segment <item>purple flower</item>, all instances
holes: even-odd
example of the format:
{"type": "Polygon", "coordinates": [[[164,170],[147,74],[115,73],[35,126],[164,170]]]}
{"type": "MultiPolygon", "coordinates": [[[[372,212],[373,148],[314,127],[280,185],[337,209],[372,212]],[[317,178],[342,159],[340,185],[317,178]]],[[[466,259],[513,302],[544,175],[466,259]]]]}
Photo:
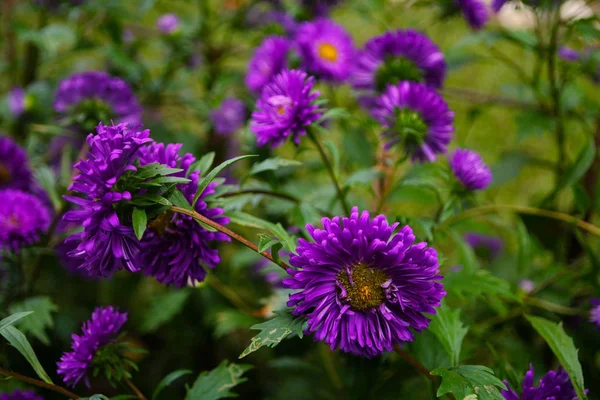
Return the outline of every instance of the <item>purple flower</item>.
{"type": "Polygon", "coordinates": [[[383,135],[387,140],[386,149],[398,144],[404,145],[404,151],[411,156],[414,161],[434,161],[437,153],[445,153],[454,131],[454,114],[440,95],[433,89],[424,84],[405,81],[389,86],[385,92],[375,100],[374,105],[371,111],[374,117],[387,128],[383,135]]]}
{"type": "Polygon", "coordinates": [[[348,79],[352,71],[352,67],[355,59],[355,51],[352,39],[343,27],[328,19],[318,19],[318,20],[302,23],[296,31],[295,39],[307,71],[326,80],[337,82],[342,82],[348,79]]]}
{"type": "Polygon", "coordinates": [[[409,81],[422,82],[436,89],[442,87],[446,72],[446,64],[443,54],[436,44],[432,42],[430,38],[423,34],[413,30],[397,30],[374,37],[367,42],[358,57],[351,81],[354,87],[366,96],[371,96],[384,92],[388,85],[394,85],[401,81],[409,81]]]}
{"type": "Polygon", "coordinates": [[[534,290],[535,286],[535,282],[531,281],[533,280],[525,279],[521,279],[519,282],[519,286],[521,290],[527,294],[531,293],[534,290]]]}
{"type": "Polygon", "coordinates": [[[286,34],[292,36],[295,34],[298,24],[293,17],[289,14],[285,12],[281,11],[274,10],[267,13],[262,19],[266,21],[273,22],[281,26],[284,30],[286,34]]]}
{"type": "Polygon", "coordinates": [[[44,203],[39,199],[33,195],[16,189],[2,189],[0,192],[0,217],[0,252],[3,250],[7,251],[18,252],[20,248],[38,242],[40,234],[44,234],[50,223],[50,212],[44,203]]]}
{"type": "Polygon", "coordinates": [[[502,239],[497,236],[480,234],[476,232],[469,232],[464,235],[465,240],[469,246],[476,250],[483,249],[489,252],[491,258],[497,258],[502,252],[504,248],[504,243],[502,239]]]}
{"type": "Polygon", "coordinates": [[[97,128],[97,135],[90,134],[87,139],[89,149],[87,158],[74,165],[81,173],[74,177],[70,190],[77,196],[63,196],[67,200],[76,205],[77,209],[67,212],[62,221],[84,227],[82,232],[71,235],[66,241],[78,246],[67,255],[80,260],[79,269],[87,270],[89,276],[111,276],[115,271],[125,268],[133,272],[141,270],[134,262],[139,251],[139,244],[131,227],[123,225],[114,207],[122,200],[131,200],[131,193],[127,191],[120,191],[116,185],[122,175],[127,171],[135,171],[136,167],[133,164],[137,157],[137,152],[142,145],[152,142],[148,130],[138,131],[131,129],[125,124],[106,126],[100,124],[97,128]]]}
{"type": "MultiPolygon", "coordinates": [[[[166,284],[181,287],[204,280],[206,273],[203,264],[213,269],[220,261],[218,250],[210,247],[210,243],[216,241],[230,241],[229,237],[220,232],[211,232],[203,228],[189,216],[168,211],[150,222],[141,243],[140,265],[144,265],[144,274],[153,276],[159,281],[166,284]]],[[[166,145],[159,143],[141,149],[140,160],[142,165],[157,162],[173,168],[180,168],[185,171],[171,175],[184,177],[190,166],[196,160],[190,153],[186,154],[182,157],[178,154],[182,144],[172,144],[166,145]]],[[[204,199],[209,195],[214,193],[217,183],[212,182],[204,191],[195,205],[195,210],[206,217],[222,225],[227,224],[229,219],[223,216],[223,210],[219,208],[209,208],[204,199]]],[[[178,185],[178,188],[192,205],[200,177],[200,171],[194,171],[188,177],[192,182],[178,185]]]]}
{"type": "Polygon", "coordinates": [[[171,34],[176,31],[179,27],[180,22],[179,18],[176,14],[172,13],[168,13],[160,16],[157,20],[156,23],[157,28],[164,34],[171,34]]]}
{"type": "Polygon", "coordinates": [[[272,80],[274,76],[278,74],[283,70],[287,68],[288,64],[287,57],[290,46],[290,42],[285,38],[278,36],[269,36],[256,49],[248,67],[245,82],[250,91],[256,94],[260,94],[263,88],[272,80]]]}
{"type": "Polygon", "coordinates": [[[72,334],[72,351],[64,353],[58,363],[58,374],[62,375],[64,383],[73,387],[83,378],[85,383],[89,388],[89,370],[94,362],[94,357],[101,348],[116,341],[119,332],[127,320],[127,313],[120,313],[115,307],[110,306],[102,308],[98,306],[91,315],[91,319],[85,322],[82,327],[82,335],[72,334]]]}
{"type": "Polygon", "coordinates": [[[313,103],[321,93],[312,90],[315,81],[314,77],[308,76],[305,72],[296,70],[285,70],[278,75],[263,89],[261,97],[257,100],[256,109],[252,114],[251,131],[257,135],[257,145],[262,146],[269,144],[272,148],[283,144],[290,136],[297,146],[301,136],[306,134],[306,127],[322,116],[318,111],[318,106],[313,103]]]}
{"type": "Polygon", "coordinates": [[[391,350],[395,344],[414,340],[412,329],[419,332],[427,328],[430,321],[423,313],[436,313],[435,308],[446,294],[440,281],[437,251],[423,242],[416,244],[412,230],[408,225],[394,233],[399,223],[389,225],[384,215],[380,215],[372,219],[367,211],[360,213],[354,206],[350,217],[322,218],[323,230],[307,224],[306,228],[315,242],[299,239],[297,254],[290,257],[290,264],[297,269],[290,268],[288,272],[292,277],[284,280],[285,287],[299,290],[290,296],[288,306],[295,307],[293,314],[308,316],[308,332],[315,332],[315,338],[343,351],[368,357],[372,357],[391,350]]]}
{"type": "Polygon", "coordinates": [[[558,53],[559,57],[564,60],[570,62],[572,62],[579,61],[580,57],[580,53],[575,50],[571,48],[564,46],[560,48],[559,47],[558,53]]]}
{"type": "Polygon", "coordinates": [[[508,390],[502,390],[501,393],[506,400],[577,400],[577,395],[569,379],[567,372],[560,367],[557,371],[549,371],[544,377],[540,379],[538,386],[534,388],[534,372],[533,365],[531,365],[525,376],[522,388],[522,395],[520,396],[513,390],[509,386],[508,382],[504,381],[507,386],[508,390]]]}
{"type": "Polygon", "coordinates": [[[0,136],[0,189],[19,189],[25,191],[31,191],[33,186],[33,176],[29,164],[29,160],[24,150],[8,137],[0,136]]]}
{"type": "Polygon", "coordinates": [[[479,154],[471,150],[458,148],[451,157],[450,164],[453,174],[464,187],[469,190],[481,190],[486,188],[492,180],[492,173],[489,167],[484,163],[479,154]]]}
{"type": "Polygon", "coordinates": [[[592,298],[591,297],[590,302],[593,308],[590,312],[590,322],[594,323],[596,326],[600,328],[600,299],[598,298],[592,298]]]}
{"type": "Polygon", "coordinates": [[[215,129],[216,133],[223,135],[229,135],[234,133],[245,123],[245,105],[241,100],[232,97],[223,101],[219,107],[211,112],[210,116],[215,129]]]}
{"type": "Polygon", "coordinates": [[[24,90],[20,87],[15,87],[9,92],[8,97],[8,102],[9,108],[11,113],[16,117],[20,116],[25,110],[26,106],[26,98],[24,90]]]}
{"type": "Polygon", "coordinates": [[[505,3],[506,3],[510,0],[492,0],[492,8],[495,13],[498,13],[505,3]]]}
{"type": "Polygon", "coordinates": [[[486,4],[481,0],[455,0],[458,6],[462,12],[466,20],[471,27],[475,30],[479,30],[484,27],[488,19],[488,13],[486,4]]]}
{"type": "Polygon", "coordinates": [[[0,400],[44,400],[44,398],[31,390],[22,390],[16,389],[11,393],[6,393],[0,394],[0,400]]]}
{"type": "Polygon", "coordinates": [[[55,94],[54,105],[55,111],[62,115],[70,115],[71,123],[80,125],[87,133],[100,122],[109,123],[113,121],[117,123],[129,123],[133,125],[140,124],[142,110],[133,92],[125,81],[102,72],[85,72],[74,74],[61,81],[55,94]]]}

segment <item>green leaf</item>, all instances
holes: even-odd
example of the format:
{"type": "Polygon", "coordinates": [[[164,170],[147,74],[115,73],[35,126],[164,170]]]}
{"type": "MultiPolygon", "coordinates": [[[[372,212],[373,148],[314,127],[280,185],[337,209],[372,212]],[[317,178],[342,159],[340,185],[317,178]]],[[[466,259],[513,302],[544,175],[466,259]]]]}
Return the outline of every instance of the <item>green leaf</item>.
{"type": "Polygon", "coordinates": [[[340,167],[341,160],[340,153],[335,143],[331,141],[325,141],[323,144],[328,150],[331,156],[331,160],[330,161],[336,177],[340,176],[339,175],[340,167]]]}
{"type": "Polygon", "coordinates": [[[532,110],[523,110],[515,118],[517,140],[522,140],[531,136],[537,136],[547,132],[555,131],[556,121],[550,117],[545,113],[532,110]]]}
{"type": "Polygon", "coordinates": [[[191,370],[180,369],[172,372],[165,376],[159,383],[154,391],[152,396],[152,400],[155,400],[160,393],[160,392],[173,383],[173,382],[181,377],[192,373],[191,370]]]}
{"type": "Polygon", "coordinates": [[[339,119],[345,119],[350,117],[350,113],[344,108],[343,108],[337,107],[339,108],[334,108],[330,109],[323,114],[316,122],[315,120],[315,124],[319,124],[323,122],[323,121],[339,119]]]}
{"type": "Polygon", "coordinates": [[[172,183],[178,184],[189,183],[190,179],[173,176],[162,176],[157,178],[156,178],[151,181],[154,184],[158,184],[162,185],[167,184],[174,184],[172,183]]]}
{"type": "Polygon", "coordinates": [[[0,334],[14,347],[22,354],[32,367],[40,379],[49,384],[54,384],[41,365],[30,344],[24,334],[13,326],[7,326],[2,330],[0,330],[0,334]]]}
{"type": "Polygon", "coordinates": [[[132,223],[135,234],[138,240],[141,240],[147,227],[147,217],[146,212],[142,209],[136,207],[133,211],[132,216],[132,223]]]}
{"type": "Polygon", "coordinates": [[[182,192],[176,189],[176,191],[175,189],[171,195],[170,194],[169,201],[172,202],[175,206],[188,210],[193,210],[191,205],[187,199],[183,194],[182,192]]]}
{"type": "Polygon", "coordinates": [[[296,241],[279,223],[275,224],[243,212],[234,211],[226,214],[230,218],[230,222],[238,225],[266,230],[270,232],[277,238],[278,238],[287,250],[294,252],[296,248],[296,241]]]}
{"type": "Polygon", "coordinates": [[[570,166],[561,177],[560,181],[555,190],[556,194],[562,189],[570,186],[577,182],[586,172],[590,168],[596,157],[596,146],[592,143],[587,143],[580,152],[575,163],[570,166]]]}
{"type": "Polygon", "coordinates": [[[53,303],[49,297],[45,296],[36,296],[17,303],[13,303],[9,309],[9,311],[13,314],[26,311],[35,312],[34,316],[19,321],[16,325],[19,328],[25,333],[30,333],[46,345],[50,345],[50,340],[44,330],[53,328],[54,324],[52,313],[57,311],[58,307],[53,303]]]}
{"type": "Polygon", "coordinates": [[[201,176],[205,174],[209,170],[212,165],[214,161],[215,156],[215,152],[209,152],[201,157],[198,161],[194,162],[189,168],[185,176],[188,177],[190,173],[197,170],[200,171],[201,176]]]}
{"type": "Polygon", "coordinates": [[[525,316],[533,326],[536,331],[542,336],[560,362],[562,366],[567,372],[578,396],[580,400],[587,398],[585,393],[584,380],[581,365],[578,359],[578,351],[575,346],[572,338],[566,334],[561,323],[556,324],[543,318],[532,316],[525,316]]]}
{"type": "Polygon", "coordinates": [[[61,199],[57,192],[57,182],[56,177],[54,173],[50,167],[42,166],[35,171],[35,176],[37,181],[40,185],[46,192],[52,204],[54,210],[58,210],[61,205],[61,199]]]}
{"type": "Polygon", "coordinates": [[[345,184],[346,187],[350,187],[358,185],[372,185],[375,180],[383,176],[383,173],[374,168],[367,168],[358,171],[349,176],[345,184]]]}
{"type": "Polygon", "coordinates": [[[228,160],[227,160],[216,167],[201,180],[198,185],[198,188],[193,200],[192,207],[195,207],[196,203],[203,192],[213,179],[223,170],[234,163],[241,160],[252,157],[256,157],[256,155],[244,155],[228,160]]]}
{"type": "Polygon", "coordinates": [[[264,346],[272,348],[276,346],[284,339],[289,336],[296,336],[303,337],[303,330],[306,320],[301,317],[296,317],[292,315],[290,309],[286,309],[275,312],[276,316],[270,320],[259,324],[253,325],[250,329],[262,331],[251,339],[251,344],[242,352],[239,358],[242,358],[264,346]]]}
{"type": "Polygon", "coordinates": [[[491,400],[505,400],[498,389],[507,389],[503,382],[494,375],[492,370],[484,366],[459,366],[448,368],[438,368],[430,372],[432,375],[441,377],[442,381],[437,391],[437,396],[440,397],[447,393],[452,393],[456,399],[491,400]]]}
{"type": "Polygon", "coordinates": [[[275,171],[281,168],[290,167],[298,167],[302,165],[302,162],[295,160],[284,159],[277,157],[266,159],[253,165],[248,175],[254,175],[262,172],[269,171],[275,171]]]}
{"type": "Polygon", "coordinates": [[[187,393],[186,400],[215,400],[225,398],[238,397],[235,393],[231,392],[230,389],[248,380],[241,376],[253,367],[249,365],[240,365],[228,362],[226,359],[216,368],[210,371],[206,371],[201,373],[187,393]]]}
{"type": "Polygon", "coordinates": [[[455,273],[449,273],[444,276],[444,286],[448,293],[456,295],[460,297],[471,296],[487,296],[500,295],[516,301],[521,301],[511,290],[510,284],[505,280],[495,276],[486,270],[479,270],[471,272],[464,269],[455,273]]]}
{"type": "Polygon", "coordinates": [[[151,302],[149,306],[149,310],[143,314],[144,318],[141,324],[140,331],[146,333],[154,331],[162,325],[172,319],[175,315],[181,311],[186,301],[190,294],[190,290],[177,290],[175,291],[169,291],[155,297],[151,302]]]}
{"type": "Polygon", "coordinates": [[[272,238],[268,236],[263,234],[259,234],[259,238],[258,249],[261,253],[269,249],[275,245],[280,243],[280,241],[276,239],[272,239],[272,238]]]}
{"type": "Polygon", "coordinates": [[[33,313],[33,311],[28,311],[26,312],[21,312],[15,313],[1,320],[0,321],[0,332],[4,330],[6,327],[10,326],[16,322],[17,321],[33,313]]]}
{"type": "Polygon", "coordinates": [[[462,323],[460,319],[460,309],[452,309],[444,303],[437,311],[436,316],[431,320],[430,330],[438,339],[450,357],[451,365],[454,366],[459,365],[462,343],[468,330],[462,323]]]}

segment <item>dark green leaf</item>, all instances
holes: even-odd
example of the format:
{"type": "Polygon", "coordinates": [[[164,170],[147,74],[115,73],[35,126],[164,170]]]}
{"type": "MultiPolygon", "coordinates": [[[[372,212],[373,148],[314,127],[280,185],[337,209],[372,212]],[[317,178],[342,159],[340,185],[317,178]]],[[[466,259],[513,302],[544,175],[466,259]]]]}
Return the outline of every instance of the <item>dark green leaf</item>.
{"type": "Polygon", "coordinates": [[[444,278],[444,286],[448,293],[463,297],[468,295],[475,296],[487,296],[500,295],[520,302],[520,300],[511,290],[510,284],[506,281],[491,274],[489,271],[481,269],[473,272],[470,272],[464,268],[460,271],[446,274],[444,278]]]}
{"type": "Polygon", "coordinates": [[[140,331],[144,333],[151,332],[155,330],[165,323],[172,319],[175,315],[181,311],[186,301],[190,294],[190,290],[178,290],[176,291],[169,291],[154,297],[149,306],[149,310],[143,314],[144,318],[141,324],[140,331]]]}
{"type": "Polygon", "coordinates": [[[517,127],[516,132],[517,140],[522,140],[528,137],[540,135],[544,133],[554,131],[556,126],[556,121],[544,113],[531,110],[523,110],[516,116],[515,120],[517,127]]]}
{"type": "Polygon", "coordinates": [[[46,345],[50,345],[50,341],[45,331],[48,328],[52,329],[54,325],[52,313],[57,311],[58,307],[53,303],[49,297],[45,296],[36,296],[23,301],[11,304],[9,311],[13,314],[26,311],[34,312],[35,314],[29,318],[25,318],[15,325],[25,333],[30,333],[46,345]]]}
{"type": "Polygon", "coordinates": [[[506,389],[506,387],[502,381],[495,377],[492,370],[483,366],[459,366],[448,368],[437,368],[430,373],[443,379],[437,391],[437,396],[440,397],[447,393],[452,393],[457,399],[480,400],[505,400],[497,388],[506,389]]]}
{"type": "Polygon", "coordinates": [[[268,321],[252,326],[251,329],[262,331],[251,339],[251,343],[238,358],[242,358],[264,346],[271,347],[277,346],[282,340],[289,336],[296,336],[303,337],[303,330],[306,320],[301,317],[296,317],[292,315],[289,309],[279,311],[275,312],[276,316],[268,321]]]}
{"type": "Polygon", "coordinates": [[[452,309],[444,303],[438,308],[436,316],[431,320],[430,330],[438,339],[450,357],[452,367],[459,364],[462,343],[468,330],[462,323],[460,319],[460,309],[452,309]]]}
{"type": "Polygon", "coordinates": [[[132,223],[135,234],[138,240],[141,240],[143,236],[147,226],[147,217],[146,212],[142,209],[136,207],[133,211],[132,216],[132,223]]]}
{"type": "Polygon", "coordinates": [[[253,366],[248,365],[238,365],[225,360],[216,368],[210,371],[206,371],[201,373],[187,393],[186,400],[215,400],[225,398],[237,397],[238,396],[229,390],[247,380],[241,376],[253,366]]]}
{"type": "Polygon", "coordinates": [[[14,347],[22,354],[32,367],[40,379],[49,384],[54,384],[40,363],[28,340],[22,332],[12,326],[7,326],[2,330],[0,330],[0,334],[14,347]]]}
{"type": "Polygon", "coordinates": [[[181,377],[192,373],[191,370],[180,369],[182,370],[177,370],[172,372],[167,375],[160,381],[152,395],[152,400],[155,400],[160,393],[160,392],[173,383],[173,382],[181,377]]]}
{"type": "Polygon", "coordinates": [[[543,318],[532,316],[526,316],[535,329],[544,339],[560,362],[562,366],[567,372],[576,391],[579,399],[586,399],[584,380],[581,365],[578,358],[578,351],[575,346],[572,338],[566,334],[561,323],[557,324],[543,318]]]}
{"type": "Polygon", "coordinates": [[[11,315],[1,320],[0,321],[0,332],[6,328],[8,326],[10,326],[20,319],[25,317],[33,313],[33,311],[27,311],[25,312],[19,312],[11,315]]]}
{"type": "Polygon", "coordinates": [[[214,161],[215,156],[215,152],[209,152],[201,157],[198,161],[194,162],[189,168],[185,176],[188,177],[191,172],[198,170],[202,176],[208,172],[214,161]]]}
{"type": "Polygon", "coordinates": [[[298,167],[302,165],[302,162],[296,160],[282,159],[277,157],[266,159],[253,165],[248,175],[252,175],[267,171],[275,171],[281,168],[290,167],[298,167]]]}

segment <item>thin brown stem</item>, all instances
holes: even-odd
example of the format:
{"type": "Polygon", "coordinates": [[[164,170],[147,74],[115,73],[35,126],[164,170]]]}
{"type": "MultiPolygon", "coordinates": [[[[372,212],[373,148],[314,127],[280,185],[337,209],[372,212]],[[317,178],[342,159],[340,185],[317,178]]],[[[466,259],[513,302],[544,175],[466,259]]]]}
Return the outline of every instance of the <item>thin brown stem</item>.
{"type": "Polygon", "coordinates": [[[78,399],[82,397],[70,391],[65,388],[52,384],[47,383],[43,381],[28,377],[15,372],[10,371],[0,367],[0,374],[2,374],[19,380],[30,384],[50,390],[60,393],[72,399],[78,399]]]}
{"type": "Polygon", "coordinates": [[[141,400],[147,400],[147,399],[140,390],[129,378],[124,378],[124,380],[129,387],[133,390],[137,397],[141,400]]]}
{"type": "Polygon", "coordinates": [[[202,215],[194,211],[174,206],[170,208],[172,211],[187,215],[223,233],[266,258],[286,270],[291,267],[280,260],[275,260],[271,254],[265,251],[261,253],[255,244],[238,234],[202,215]]]}

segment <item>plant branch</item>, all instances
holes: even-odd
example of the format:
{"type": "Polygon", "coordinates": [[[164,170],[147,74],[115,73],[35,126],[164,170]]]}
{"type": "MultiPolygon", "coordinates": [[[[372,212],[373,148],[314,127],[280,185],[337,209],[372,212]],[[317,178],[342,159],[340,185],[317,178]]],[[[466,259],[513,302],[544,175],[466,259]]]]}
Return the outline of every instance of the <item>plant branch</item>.
{"type": "Polygon", "coordinates": [[[62,387],[52,384],[47,383],[43,381],[28,377],[15,372],[10,371],[0,367],[0,374],[2,374],[19,380],[30,384],[50,390],[60,393],[72,399],[78,399],[82,397],[62,387]]]}
{"type": "Polygon", "coordinates": [[[539,108],[536,104],[512,98],[489,93],[481,92],[469,89],[454,87],[446,87],[443,91],[444,96],[456,98],[465,101],[487,105],[496,105],[517,108],[521,109],[526,108],[539,108]]]}
{"type": "Polygon", "coordinates": [[[589,311],[581,310],[563,306],[553,303],[547,301],[542,299],[531,297],[525,297],[524,302],[529,305],[549,311],[559,314],[565,315],[576,316],[589,317],[589,311]]]}
{"type": "Polygon", "coordinates": [[[130,379],[125,377],[124,380],[129,387],[133,390],[137,397],[141,400],[147,400],[147,399],[140,390],[130,379]]]}
{"type": "Polygon", "coordinates": [[[232,197],[246,195],[265,195],[278,198],[292,202],[297,203],[301,203],[301,200],[291,195],[284,193],[265,190],[259,189],[250,189],[246,190],[242,190],[234,192],[230,192],[220,195],[221,198],[232,197]]]}
{"type": "Polygon", "coordinates": [[[190,216],[195,219],[223,233],[266,258],[286,270],[291,267],[280,260],[276,261],[271,254],[265,251],[261,253],[255,244],[238,234],[202,215],[194,211],[175,206],[171,206],[171,211],[190,216]]]}

